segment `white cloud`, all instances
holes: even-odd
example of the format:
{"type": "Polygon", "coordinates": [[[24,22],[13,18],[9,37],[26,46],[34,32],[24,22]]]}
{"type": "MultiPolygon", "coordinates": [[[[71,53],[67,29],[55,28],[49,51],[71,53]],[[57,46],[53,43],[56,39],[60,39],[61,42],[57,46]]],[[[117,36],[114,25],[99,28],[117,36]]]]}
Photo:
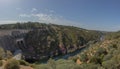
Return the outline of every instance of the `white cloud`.
{"type": "Polygon", "coordinates": [[[19,17],[31,17],[31,15],[25,14],[20,14],[19,17]]]}
{"type": "Polygon", "coordinates": [[[56,11],[52,10],[49,10],[49,12],[54,13],[56,11]]]}
{"type": "MultiPolygon", "coordinates": [[[[54,10],[51,10],[51,9],[46,9],[44,10],[44,13],[40,12],[38,13],[38,9],[35,8],[32,8],[32,10],[29,12],[29,14],[28,13],[27,14],[25,13],[25,14],[21,14],[19,16],[21,20],[24,20],[26,18],[27,20],[32,21],[33,19],[35,21],[43,22],[43,23],[54,23],[54,24],[60,24],[60,25],[72,25],[75,26],[75,24],[79,24],[80,23],[74,22],[74,21],[70,21],[70,20],[65,19],[63,16],[60,16],[60,15],[56,15],[56,12],[54,10]],[[31,12],[31,13],[30,13],[31,12]],[[36,12],[37,12],[37,13],[36,12]],[[23,19],[22,19],[23,18],[23,19]]],[[[78,25],[76,25],[77,27],[78,25]]],[[[80,26],[80,25],[79,26],[80,26]]]]}
{"type": "Polygon", "coordinates": [[[27,17],[31,18],[29,17],[33,18],[37,18],[39,21],[44,22],[52,22],[56,19],[52,14],[48,14],[41,13],[37,14],[20,14],[19,17],[29,18],[27,17]]]}
{"type": "Polygon", "coordinates": [[[45,11],[51,13],[55,13],[55,11],[54,10],[46,9],[45,10],[45,11]]]}
{"type": "Polygon", "coordinates": [[[0,24],[7,24],[19,22],[20,21],[10,20],[6,20],[4,21],[0,21],[0,24]]]}
{"type": "Polygon", "coordinates": [[[24,18],[22,17],[27,18],[32,18],[32,19],[36,18],[37,20],[37,21],[45,23],[51,23],[63,25],[67,25],[78,26],[78,24],[79,24],[80,27],[82,25],[78,23],[77,22],[71,21],[64,18],[63,17],[63,16],[54,15],[52,14],[39,13],[37,14],[20,14],[19,17],[24,18]]]}
{"type": "Polygon", "coordinates": [[[40,22],[52,23],[56,21],[55,20],[58,18],[54,16],[55,15],[49,14],[40,13],[38,14],[32,14],[33,17],[37,17],[40,22]]]}
{"type": "Polygon", "coordinates": [[[36,8],[32,8],[31,12],[37,12],[38,10],[36,8]]]}

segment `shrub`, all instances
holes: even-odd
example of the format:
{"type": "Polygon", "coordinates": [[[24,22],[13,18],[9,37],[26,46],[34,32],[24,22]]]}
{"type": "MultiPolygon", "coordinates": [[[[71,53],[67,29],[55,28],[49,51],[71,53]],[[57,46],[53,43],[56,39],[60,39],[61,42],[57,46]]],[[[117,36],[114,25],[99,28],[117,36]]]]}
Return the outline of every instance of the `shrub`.
{"type": "Polygon", "coordinates": [[[48,65],[44,64],[39,64],[41,65],[36,65],[35,64],[34,69],[52,69],[54,68],[50,68],[48,65]]]}
{"type": "Polygon", "coordinates": [[[2,60],[4,58],[5,54],[4,49],[0,47],[0,60],[2,60]]]}
{"type": "Polygon", "coordinates": [[[87,63],[89,64],[82,64],[81,67],[83,69],[98,69],[99,65],[91,63],[87,63]]]}
{"type": "Polygon", "coordinates": [[[72,68],[75,69],[84,69],[80,67],[82,66],[79,65],[76,65],[72,68]]]}
{"type": "Polygon", "coordinates": [[[116,69],[116,61],[112,60],[107,60],[109,61],[104,61],[102,64],[102,66],[106,69],[116,69]]]}
{"type": "Polygon", "coordinates": [[[94,56],[90,59],[90,63],[101,64],[102,63],[102,59],[99,57],[94,56]]]}
{"type": "Polygon", "coordinates": [[[4,67],[4,69],[20,69],[19,62],[17,60],[13,59],[9,59],[6,63],[4,67]]]}
{"type": "Polygon", "coordinates": [[[49,59],[47,63],[52,69],[56,69],[56,64],[55,60],[51,59],[49,59]]]}
{"type": "Polygon", "coordinates": [[[13,57],[13,54],[9,51],[7,49],[6,56],[8,59],[9,59],[13,57]]]}
{"type": "Polygon", "coordinates": [[[112,58],[112,54],[108,54],[104,56],[103,61],[106,61],[111,59],[112,58]]]}
{"type": "Polygon", "coordinates": [[[86,53],[85,54],[81,54],[80,60],[84,62],[87,62],[88,61],[88,57],[86,53]]]}
{"type": "Polygon", "coordinates": [[[29,63],[23,60],[19,60],[20,65],[29,66],[29,63]]]}
{"type": "Polygon", "coordinates": [[[95,54],[97,56],[99,56],[103,54],[106,55],[107,53],[107,52],[104,48],[100,47],[101,48],[98,48],[95,54]]]}
{"type": "Polygon", "coordinates": [[[0,61],[0,66],[4,65],[3,64],[3,61],[1,59],[0,61]]]}

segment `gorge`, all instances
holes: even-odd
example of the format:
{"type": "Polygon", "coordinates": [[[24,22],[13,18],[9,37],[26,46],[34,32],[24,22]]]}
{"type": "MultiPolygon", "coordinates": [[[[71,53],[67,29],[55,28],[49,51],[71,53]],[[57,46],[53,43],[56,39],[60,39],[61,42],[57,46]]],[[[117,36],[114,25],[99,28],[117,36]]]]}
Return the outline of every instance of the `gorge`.
{"type": "Polygon", "coordinates": [[[75,55],[74,51],[80,50],[84,47],[90,46],[86,44],[88,44],[100,41],[100,39],[102,32],[99,31],[89,30],[84,29],[71,26],[66,26],[51,24],[33,23],[25,23],[21,24],[17,23],[18,24],[1,25],[0,28],[0,47],[5,48],[3,49],[11,51],[14,54],[20,50],[22,54],[22,58],[23,58],[27,61],[32,62],[31,60],[35,61],[37,60],[53,58],[53,57],[56,59],[60,58],[55,56],[58,56],[65,55],[64,57],[62,58],[67,58],[71,55],[67,53],[73,53],[73,55],[75,55]],[[64,54],[68,54],[66,55],[64,54]]]}

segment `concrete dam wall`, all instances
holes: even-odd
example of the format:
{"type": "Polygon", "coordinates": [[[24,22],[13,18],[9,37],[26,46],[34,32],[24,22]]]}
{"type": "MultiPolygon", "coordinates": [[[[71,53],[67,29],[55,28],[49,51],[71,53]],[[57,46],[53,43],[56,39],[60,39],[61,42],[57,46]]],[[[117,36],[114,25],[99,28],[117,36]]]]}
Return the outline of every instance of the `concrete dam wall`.
{"type": "Polygon", "coordinates": [[[20,46],[25,46],[24,43],[25,45],[24,41],[24,37],[26,34],[27,33],[31,30],[24,30],[18,29],[14,29],[12,30],[0,30],[0,47],[4,48],[6,50],[11,50],[9,51],[14,52],[19,49],[22,49],[25,48],[20,46]]]}

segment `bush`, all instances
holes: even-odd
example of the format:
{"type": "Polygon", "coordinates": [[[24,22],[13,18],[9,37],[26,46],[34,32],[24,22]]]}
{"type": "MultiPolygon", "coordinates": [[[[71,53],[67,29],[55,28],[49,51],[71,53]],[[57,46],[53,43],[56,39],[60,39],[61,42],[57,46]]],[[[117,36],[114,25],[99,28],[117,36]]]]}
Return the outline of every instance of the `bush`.
{"type": "Polygon", "coordinates": [[[3,64],[3,61],[1,59],[0,61],[0,66],[4,65],[3,64]]]}
{"type": "Polygon", "coordinates": [[[101,64],[102,63],[102,59],[99,57],[94,56],[90,59],[90,63],[101,64]]]}
{"type": "Polygon", "coordinates": [[[85,54],[81,54],[80,60],[84,62],[87,62],[88,61],[88,57],[86,53],[85,54]]]}
{"type": "Polygon", "coordinates": [[[89,63],[87,64],[82,64],[81,67],[83,69],[98,69],[99,65],[93,63],[89,63]]]}
{"type": "Polygon", "coordinates": [[[29,63],[23,60],[19,60],[20,65],[29,66],[29,63]]]}
{"type": "Polygon", "coordinates": [[[103,54],[106,55],[107,53],[107,51],[103,48],[101,47],[97,49],[95,55],[99,57],[100,56],[103,54]]]}
{"type": "Polygon", "coordinates": [[[7,49],[6,53],[6,57],[9,59],[13,57],[13,54],[9,51],[7,49]]]}
{"type": "Polygon", "coordinates": [[[105,61],[109,60],[113,57],[112,54],[108,54],[104,56],[103,61],[105,61]]]}
{"type": "Polygon", "coordinates": [[[44,64],[39,64],[41,65],[35,65],[34,69],[52,69],[54,68],[50,68],[48,65],[44,64]]]}
{"type": "Polygon", "coordinates": [[[11,59],[7,61],[4,67],[4,69],[20,69],[19,62],[18,61],[14,59],[11,59]]]}
{"type": "Polygon", "coordinates": [[[2,60],[4,58],[5,54],[4,49],[0,47],[0,60],[2,60]]]}
{"type": "Polygon", "coordinates": [[[117,66],[116,61],[112,60],[107,60],[109,61],[104,61],[102,64],[102,66],[106,69],[117,69],[116,64],[117,66]]]}
{"type": "Polygon", "coordinates": [[[79,65],[76,65],[72,68],[75,69],[84,69],[80,67],[82,66],[79,65]]]}
{"type": "Polygon", "coordinates": [[[52,69],[56,69],[56,64],[55,60],[54,60],[50,58],[47,63],[52,69]]]}

